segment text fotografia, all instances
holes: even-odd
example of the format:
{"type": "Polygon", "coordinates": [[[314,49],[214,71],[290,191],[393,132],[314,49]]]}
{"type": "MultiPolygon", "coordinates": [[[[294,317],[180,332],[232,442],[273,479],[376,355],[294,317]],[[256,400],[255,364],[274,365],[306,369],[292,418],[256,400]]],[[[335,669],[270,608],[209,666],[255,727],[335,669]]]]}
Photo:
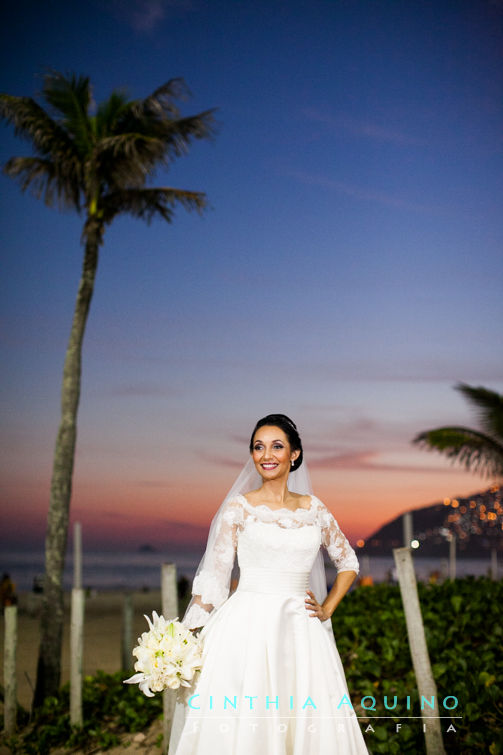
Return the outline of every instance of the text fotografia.
{"type": "MultiPolygon", "coordinates": [[[[311,695],[296,701],[293,695],[281,700],[278,695],[274,696],[267,695],[261,698],[256,695],[244,695],[239,700],[237,695],[229,696],[217,696],[210,695],[204,701],[198,693],[188,697],[187,704],[192,710],[217,711],[251,711],[260,712],[272,710],[305,711],[327,710],[327,700],[316,702],[311,695]]],[[[353,705],[346,694],[337,701],[333,697],[329,702],[329,706],[332,710],[343,711],[354,711],[353,705]]],[[[438,707],[450,712],[456,709],[458,705],[458,698],[452,695],[448,695],[438,702],[438,707]]],[[[419,705],[421,711],[434,711],[437,707],[434,696],[428,697],[420,696],[419,705]]],[[[377,711],[377,702],[374,696],[365,696],[360,699],[360,707],[367,711],[377,711]]],[[[389,698],[384,695],[383,700],[384,710],[393,711],[399,707],[398,697],[389,698]]],[[[401,705],[400,710],[413,711],[411,696],[406,696],[404,709],[401,705]]]]}
{"type": "MultiPolygon", "coordinates": [[[[312,720],[305,723],[303,730],[307,735],[316,735],[323,730],[323,721],[312,720]]],[[[235,731],[235,721],[218,722],[218,718],[215,722],[216,731],[220,734],[229,735],[235,731]]],[[[181,735],[185,738],[201,733],[200,723],[198,720],[190,720],[181,735]]],[[[265,727],[270,734],[271,724],[265,724],[260,721],[247,721],[244,725],[248,727],[249,732],[255,735],[265,727]]],[[[337,722],[336,728],[337,733],[343,734],[348,733],[351,737],[350,728],[351,725],[359,725],[358,720],[355,716],[348,722],[349,726],[341,722],[337,722]]],[[[290,723],[282,722],[275,722],[273,726],[278,734],[287,734],[292,728],[290,723]]],[[[374,728],[370,722],[363,729],[363,733],[371,735],[375,733],[374,728]]],[[[407,724],[394,723],[394,733],[400,735],[402,727],[407,728],[407,724]]],[[[447,733],[457,734],[457,731],[452,722],[443,730],[447,733]]],[[[422,722],[422,731],[426,733],[428,724],[422,722]]],[[[299,722],[297,718],[295,729],[299,727],[299,722]]]]}

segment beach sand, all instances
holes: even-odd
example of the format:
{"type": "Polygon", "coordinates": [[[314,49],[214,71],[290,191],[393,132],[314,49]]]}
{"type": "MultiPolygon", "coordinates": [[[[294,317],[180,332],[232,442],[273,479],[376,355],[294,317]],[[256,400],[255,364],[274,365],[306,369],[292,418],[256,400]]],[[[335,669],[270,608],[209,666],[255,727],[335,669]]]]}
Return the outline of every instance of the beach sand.
{"type": "MultiPolygon", "coordinates": [[[[93,675],[99,670],[111,673],[121,669],[121,653],[124,592],[102,592],[88,595],[85,605],[83,675],[93,675]]],[[[39,624],[38,611],[41,597],[30,593],[19,595],[18,618],[17,666],[17,690],[19,704],[29,710],[31,706],[36,674],[39,640],[39,624]]],[[[140,753],[145,755],[162,752],[156,743],[162,730],[162,721],[157,721],[144,733],[125,734],[121,738],[122,744],[107,751],[108,755],[140,753]]],[[[137,645],[137,638],[149,628],[143,614],[151,615],[154,609],[160,614],[161,591],[133,592],[133,646],[137,645]]],[[[62,684],[69,680],[70,608],[70,594],[65,594],[65,622],[62,661],[62,684]]],[[[0,684],[3,684],[3,662],[4,620],[3,615],[0,619],[0,684]]],[[[59,749],[52,751],[52,755],[67,755],[68,751],[59,749]]],[[[0,755],[7,755],[8,749],[0,744],[0,755]]]]}
{"type": "MultiPolygon", "coordinates": [[[[84,630],[84,652],[83,671],[84,675],[94,675],[96,671],[100,670],[110,673],[121,669],[121,646],[124,594],[120,592],[101,592],[86,596],[84,630]]],[[[32,689],[35,683],[39,641],[39,621],[37,608],[40,602],[40,597],[31,593],[19,595],[18,616],[17,666],[17,680],[18,702],[28,710],[31,706],[33,693],[32,689]]],[[[149,628],[143,614],[151,615],[154,609],[160,614],[161,596],[160,591],[150,591],[133,593],[133,646],[137,644],[137,638],[149,628]]],[[[62,685],[69,680],[70,608],[70,594],[65,592],[65,619],[62,662],[62,685]]],[[[3,656],[4,620],[2,615],[0,622],[0,677],[3,683],[3,656]]]]}

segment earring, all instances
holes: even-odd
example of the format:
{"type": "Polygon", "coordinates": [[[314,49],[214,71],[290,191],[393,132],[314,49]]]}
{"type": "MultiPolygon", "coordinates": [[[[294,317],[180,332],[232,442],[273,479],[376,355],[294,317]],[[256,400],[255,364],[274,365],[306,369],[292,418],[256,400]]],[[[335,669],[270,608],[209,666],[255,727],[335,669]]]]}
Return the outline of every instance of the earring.
{"type": "Polygon", "coordinates": [[[291,466],[293,467],[295,462],[294,461],[293,459],[291,462],[291,466]]]}

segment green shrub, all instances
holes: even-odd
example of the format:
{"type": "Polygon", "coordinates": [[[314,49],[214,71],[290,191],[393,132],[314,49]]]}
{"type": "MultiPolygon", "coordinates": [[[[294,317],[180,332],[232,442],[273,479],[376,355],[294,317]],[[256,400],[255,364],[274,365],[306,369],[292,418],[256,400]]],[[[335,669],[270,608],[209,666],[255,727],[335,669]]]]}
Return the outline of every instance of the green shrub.
{"type": "MultiPolygon", "coordinates": [[[[499,755],[503,753],[503,701],[501,687],[503,672],[501,609],[503,602],[503,581],[493,581],[484,577],[468,577],[433,585],[417,584],[429,653],[437,688],[442,726],[444,745],[447,753],[499,755]],[[445,697],[453,695],[458,699],[458,707],[449,712],[440,705],[445,697]],[[445,732],[451,723],[458,733],[445,732]]],[[[335,638],[345,671],[351,698],[358,715],[372,717],[360,722],[370,753],[392,755],[418,755],[425,752],[421,719],[399,718],[408,715],[420,716],[419,697],[409,649],[403,607],[398,586],[380,584],[359,588],[347,596],[332,617],[335,638]],[[394,715],[383,706],[385,694],[391,702],[397,697],[396,717],[384,719],[373,717],[394,715]],[[375,710],[363,710],[359,704],[366,695],[376,699],[375,710]],[[400,733],[395,732],[396,723],[402,723],[400,733]],[[406,697],[410,695],[410,711],[406,707],[406,697]],[[368,724],[372,724],[373,732],[364,732],[368,724]]],[[[84,728],[72,728],[69,719],[69,687],[64,685],[57,698],[49,698],[24,730],[9,742],[13,753],[21,755],[46,755],[52,747],[62,746],[105,749],[118,743],[120,733],[145,730],[162,712],[162,697],[146,698],[135,685],[123,685],[124,673],[109,674],[99,673],[84,680],[83,699],[84,728]]]]}
{"type": "Polygon", "coordinates": [[[148,728],[153,721],[162,714],[162,696],[147,698],[141,693],[136,685],[124,685],[123,680],[126,676],[122,671],[111,675],[98,671],[95,677],[85,677],[83,687],[83,727],[72,727],[70,723],[69,708],[69,685],[63,685],[57,698],[46,698],[42,707],[37,710],[31,722],[24,732],[9,743],[13,753],[21,755],[47,755],[51,748],[59,746],[106,749],[119,743],[119,735],[125,732],[137,732],[148,728]]]}
{"type": "MultiPolygon", "coordinates": [[[[503,671],[501,608],[503,601],[503,582],[483,577],[467,577],[436,584],[418,583],[418,591],[429,654],[437,690],[441,719],[444,744],[447,753],[489,753],[496,755],[503,752],[503,698],[501,690],[503,671]],[[444,709],[442,702],[447,695],[458,698],[458,706],[451,711],[444,709]],[[457,733],[445,732],[452,722],[457,733]]],[[[397,696],[396,716],[421,715],[416,681],[412,665],[399,586],[379,584],[371,587],[362,587],[347,595],[332,617],[334,633],[345,671],[349,689],[357,715],[381,716],[393,714],[384,708],[384,694],[392,704],[393,696],[397,696]],[[367,694],[376,699],[376,711],[362,711],[357,704],[367,694]],[[410,695],[410,710],[405,709],[407,695],[410,695]]],[[[360,720],[368,748],[374,753],[399,753],[405,755],[425,752],[421,719],[397,719],[360,720]],[[368,722],[376,732],[364,733],[368,722]],[[399,733],[395,733],[395,722],[403,724],[399,733]]]]}

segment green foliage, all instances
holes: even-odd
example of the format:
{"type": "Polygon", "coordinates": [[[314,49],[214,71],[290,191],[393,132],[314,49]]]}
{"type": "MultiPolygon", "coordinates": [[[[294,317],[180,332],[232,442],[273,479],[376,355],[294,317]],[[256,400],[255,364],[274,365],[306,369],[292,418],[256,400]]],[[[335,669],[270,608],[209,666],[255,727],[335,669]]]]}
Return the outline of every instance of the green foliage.
{"type": "Polygon", "coordinates": [[[87,216],[102,225],[110,223],[116,215],[125,212],[149,221],[157,215],[171,223],[174,207],[180,203],[187,209],[202,210],[206,204],[205,194],[166,187],[147,189],[147,182],[161,165],[169,168],[174,159],[186,153],[194,140],[211,137],[214,131],[214,118],[212,109],[193,116],[182,116],[176,102],[186,97],[187,89],[182,79],[171,79],[142,100],[129,100],[124,92],[115,91],[93,111],[92,88],[88,77],[71,73],[66,76],[54,70],[45,74],[40,104],[30,97],[19,97],[0,92],[0,118],[13,125],[16,134],[30,140],[35,154],[28,157],[13,157],[4,165],[4,172],[19,182],[23,191],[30,189],[37,198],[43,197],[47,205],[74,209],[79,212],[85,207],[87,216]]]}
{"type": "Polygon", "coordinates": [[[145,730],[162,712],[162,697],[146,698],[135,685],[123,685],[124,672],[110,674],[98,671],[95,677],[85,677],[83,688],[83,727],[72,727],[70,723],[69,708],[69,685],[62,686],[59,696],[46,698],[42,707],[37,710],[31,723],[21,735],[12,740],[9,744],[14,755],[48,755],[51,748],[64,746],[70,748],[80,747],[88,749],[106,749],[120,743],[119,735],[125,732],[135,732],[145,730]]]}
{"type": "Polygon", "coordinates": [[[99,252],[106,227],[120,214],[126,213],[149,222],[156,217],[171,223],[177,206],[201,212],[207,205],[205,193],[166,186],[153,187],[149,185],[159,167],[169,168],[176,158],[187,153],[194,141],[212,136],[214,132],[214,115],[211,109],[191,116],[182,116],[177,103],[189,93],[182,79],[170,79],[144,99],[129,100],[125,93],[116,90],[95,109],[90,81],[86,76],[47,71],[38,101],[31,97],[0,93],[0,120],[13,126],[15,134],[29,141],[33,155],[11,157],[3,167],[3,172],[50,206],[74,210],[85,215],[81,240],[85,248],[83,267],[66,355],[61,396],[62,415],[55,447],[46,543],[46,575],[41,624],[41,645],[46,651],[39,659],[34,700],[38,708],[48,696],[56,694],[60,676],[61,643],[63,615],[51,609],[62,601],[62,573],[58,565],[64,561],[74,465],[78,402],[81,384],[82,345],[93,291],[99,252]]]}
{"type": "Polygon", "coordinates": [[[412,442],[423,448],[440,452],[452,460],[461,463],[467,470],[479,472],[490,477],[499,477],[503,475],[503,395],[480,386],[476,387],[459,382],[455,387],[470,403],[476,409],[482,430],[457,426],[449,426],[423,431],[416,435],[412,442]]]}
{"type": "MultiPolygon", "coordinates": [[[[503,581],[494,582],[484,577],[468,577],[435,585],[419,583],[418,590],[429,653],[437,688],[441,722],[444,745],[447,753],[500,755],[503,751],[503,700],[500,681],[503,677],[503,656],[501,652],[503,637],[500,614],[503,597],[503,581]],[[448,710],[454,701],[443,702],[448,695],[458,698],[458,707],[448,710]],[[456,733],[446,731],[450,724],[454,725],[456,733]]],[[[425,752],[421,718],[407,719],[402,716],[421,716],[419,697],[409,649],[403,607],[398,586],[380,584],[357,589],[347,596],[332,618],[336,641],[345,671],[351,698],[358,716],[369,716],[359,720],[369,751],[388,755],[417,755],[425,752]],[[393,716],[393,710],[397,717],[383,719],[376,716],[393,716]],[[371,698],[375,698],[375,710],[371,710],[371,698]],[[396,733],[396,723],[402,723],[400,731],[396,733]],[[374,731],[365,731],[370,723],[374,731]],[[383,697],[387,696],[388,710],[383,697]],[[394,695],[398,703],[394,709],[394,695]]],[[[111,675],[98,672],[96,677],[86,677],[83,691],[84,725],[82,729],[71,728],[69,721],[69,686],[63,687],[58,697],[47,699],[28,728],[11,743],[12,752],[18,755],[46,755],[51,747],[62,746],[106,749],[118,743],[120,733],[145,730],[162,712],[162,697],[146,698],[135,685],[123,685],[123,672],[111,675]]]]}
{"type": "MultiPolygon", "coordinates": [[[[437,690],[441,718],[441,725],[446,753],[503,753],[503,698],[499,681],[503,678],[502,630],[500,616],[503,599],[503,581],[496,582],[484,577],[468,577],[435,585],[419,583],[418,590],[428,648],[437,690]],[[448,711],[447,706],[456,704],[453,700],[442,701],[449,695],[458,698],[457,708],[448,711]],[[457,733],[446,732],[452,722],[457,733]]],[[[346,597],[332,619],[336,641],[346,673],[349,690],[358,716],[389,716],[393,714],[383,706],[385,694],[390,708],[397,696],[396,718],[359,720],[371,753],[417,754],[425,751],[421,719],[404,719],[397,716],[421,716],[419,697],[410,654],[402,602],[398,586],[380,584],[358,589],[346,597]],[[375,711],[360,709],[359,702],[366,694],[375,697],[375,711]],[[369,723],[376,732],[364,733],[369,723]],[[407,696],[410,696],[410,709],[407,711],[407,696]],[[403,725],[396,734],[396,722],[403,725]]],[[[371,700],[363,700],[364,707],[371,708],[371,700]]],[[[428,715],[430,706],[425,705],[424,710],[428,715]]]]}

